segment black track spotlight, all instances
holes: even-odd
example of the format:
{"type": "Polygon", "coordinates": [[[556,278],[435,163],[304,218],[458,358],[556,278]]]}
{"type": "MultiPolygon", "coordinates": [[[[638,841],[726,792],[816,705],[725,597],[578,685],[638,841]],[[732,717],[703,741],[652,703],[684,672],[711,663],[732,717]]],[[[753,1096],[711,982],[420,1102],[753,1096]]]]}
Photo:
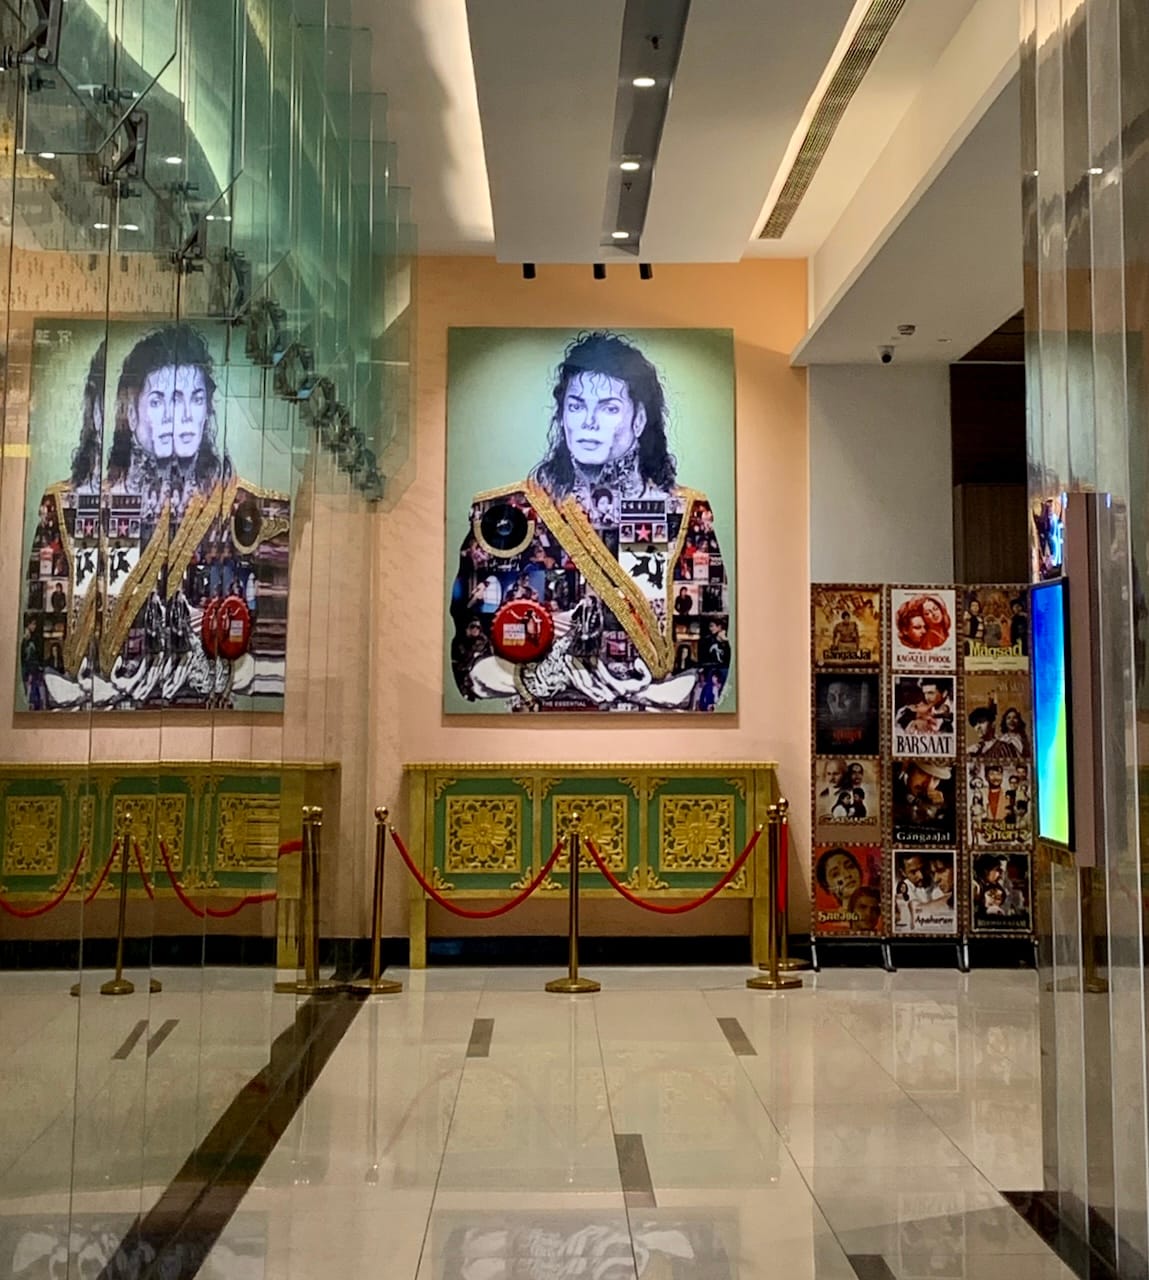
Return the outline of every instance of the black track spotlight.
{"type": "Polygon", "coordinates": [[[595,263],[593,266],[593,278],[596,280],[605,280],[606,276],[606,265],[603,263],[595,263]]]}
{"type": "Polygon", "coordinates": [[[653,269],[651,263],[640,263],[639,266],[640,279],[644,281],[652,280],[653,276],[653,269]]]}
{"type": "Polygon", "coordinates": [[[534,280],[536,277],[536,265],[532,262],[524,262],[522,265],[522,276],[524,280],[534,280]]]}

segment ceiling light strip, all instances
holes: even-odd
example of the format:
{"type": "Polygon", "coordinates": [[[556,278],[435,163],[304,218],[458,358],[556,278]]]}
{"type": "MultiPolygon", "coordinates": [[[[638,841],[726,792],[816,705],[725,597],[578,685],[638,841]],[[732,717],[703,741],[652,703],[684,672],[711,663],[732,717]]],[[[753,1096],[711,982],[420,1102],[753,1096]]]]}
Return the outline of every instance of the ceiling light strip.
{"type": "Polygon", "coordinates": [[[808,190],[851,100],[871,66],[905,4],[905,0],[872,0],[816,109],[783,186],[760,234],[760,239],[779,239],[784,235],[808,190]]]}

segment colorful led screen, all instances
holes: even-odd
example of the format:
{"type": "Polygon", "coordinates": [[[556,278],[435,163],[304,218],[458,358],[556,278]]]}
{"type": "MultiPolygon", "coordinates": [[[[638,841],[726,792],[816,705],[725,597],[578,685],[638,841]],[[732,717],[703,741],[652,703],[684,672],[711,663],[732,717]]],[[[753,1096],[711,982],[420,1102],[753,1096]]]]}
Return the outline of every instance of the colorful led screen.
{"type": "Polygon", "coordinates": [[[1072,804],[1069,708],[1069,678],[1066,609],[1066,583],[1060,580],[1033,587],[1031,607],[1032,627],[1032,668],[1034,699],[1034,739],[1037,787],[1038,838],[1069,847],[1072,843],[1072,804]]]}

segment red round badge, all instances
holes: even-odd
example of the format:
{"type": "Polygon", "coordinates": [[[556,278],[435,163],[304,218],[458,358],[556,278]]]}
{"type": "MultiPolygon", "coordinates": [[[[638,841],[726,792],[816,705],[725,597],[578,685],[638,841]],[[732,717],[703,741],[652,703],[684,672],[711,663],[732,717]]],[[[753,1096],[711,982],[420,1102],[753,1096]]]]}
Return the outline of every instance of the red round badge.
{"type": "Polygon", "coordinates": [[[244,600],[238,596],[232,595],[219,602],[215,615],[218,653],[223,659],[236,660],[248,650],[252,627],[250,611],[244,600]]]}
{"type": "Polygon", "coordinates": [[[218,651],[218,637],[216,615],[220,602],[213,598],[207,602],[203,610],[201,621],[201,640],[205,654],[211,658],[216,658],[218,651]]]}
{"type": "Polygon", "coordinates": [[[548,651],[554,639],[554,625],[550,613],[537,602],[525,600],[515,600],[501,606],[492,620],[491,635],[493,647],[500,656],[512,662],[521,663],[536,661],[548,651]]]}

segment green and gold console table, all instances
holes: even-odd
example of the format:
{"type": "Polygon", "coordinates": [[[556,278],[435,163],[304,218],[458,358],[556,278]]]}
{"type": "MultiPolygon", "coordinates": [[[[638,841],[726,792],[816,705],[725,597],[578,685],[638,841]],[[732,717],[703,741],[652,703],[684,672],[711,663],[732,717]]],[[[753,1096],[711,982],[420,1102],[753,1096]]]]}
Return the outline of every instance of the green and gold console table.
{"type": "MultiPolygon", "coordinates": [[[[410,851],[425,876],[446,898],[507,899],[537,875],[578,811],[584,835],[589,836],[618,878],[638,893],[663,902],[698,897],[729,869],[779,796],[774,763],[718,764],[484,764],[419,763],[406,765],[410,851]]],[[[755,854],[720,896],[753,900],[753,953],[756,962],[765,955],[766,899],[765,859],[755,854]]],[[[425,967],[427,947],[427,898],[412,878],[410,892],[410,946],[412,967],[425,967]]],[[[617,896],[586,856],[579,866],[583,895],[594,898],[617,896]]],[[[569,871],[564,855],[538,892],[545,897],[565,898],[569,871]]]]}

